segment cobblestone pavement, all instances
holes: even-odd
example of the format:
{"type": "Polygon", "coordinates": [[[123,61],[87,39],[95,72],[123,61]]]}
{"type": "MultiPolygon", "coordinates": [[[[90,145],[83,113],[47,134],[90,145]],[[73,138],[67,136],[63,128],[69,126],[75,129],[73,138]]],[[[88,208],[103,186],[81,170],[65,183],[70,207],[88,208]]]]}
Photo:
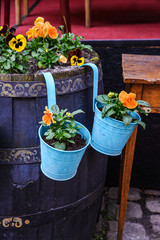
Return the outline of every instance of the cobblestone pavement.
{"type": "MultiPolygon", "coordinates": [[[[128,199],[126,215],[123,236],[123,240],[160,240],[160,191],[154,190],[143,190],[135,188],[130,188],[128,199]]],[[[117,240],[118,217],[119,213],[119,207],[117,199],[118,199],[118,188],[113,187],[105,190],[101,208],[101,212],[98,223],[97,223],[95,232],[92,240],[117,240]]]]}

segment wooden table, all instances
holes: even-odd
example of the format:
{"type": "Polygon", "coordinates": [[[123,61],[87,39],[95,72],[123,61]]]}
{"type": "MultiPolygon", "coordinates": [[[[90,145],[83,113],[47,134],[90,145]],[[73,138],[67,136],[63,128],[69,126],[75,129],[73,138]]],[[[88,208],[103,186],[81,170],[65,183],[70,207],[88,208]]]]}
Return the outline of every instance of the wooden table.
{"type": "MultiPolygon", "coordinates": [[[[122,60],[123,78],[129,92],[132,92],[136,94],[136,100],[143,100],[149,102],[151,106],[151,113],[160,113],[160,56],[137,55],[129,54],[122,54],[122,60]]],[[[118,230],[118,234],[117,239],[122,240],[125,218],[127,203],[132,167],[134,155],[135,146],[137,133],[137,127],[132,134],[125,147],[122,155],[121,168],[119,192],[120,200],[120,208],[118,230]]]]}

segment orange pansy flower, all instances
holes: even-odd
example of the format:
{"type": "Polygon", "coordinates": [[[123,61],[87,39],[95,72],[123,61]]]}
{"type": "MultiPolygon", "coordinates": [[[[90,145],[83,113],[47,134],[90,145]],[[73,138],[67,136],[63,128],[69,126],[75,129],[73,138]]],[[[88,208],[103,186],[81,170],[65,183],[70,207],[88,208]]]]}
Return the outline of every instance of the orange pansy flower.
{"type": "Polygon", "coordinates": [[[58,61],[62,63],[67,63],[67,58],[65,56],[61,55],[60,56],[60,57],[58,61]]]}
{"type": "Polygon", "coordinates": [[[52,114],[46,105],[45,110],[47,111],[44,111],[44,115],[45,114],[42,118],[43,122],[48,126],[51,124],[51,120],[52,122],[56,122],[53,120],[52,114]]]}
{"type": "Polygon", "coordinates": [[[28,29],[30,30],[26,32],[26,34],[28,38],[28,39],[32,37],[33,39],[33,30],[32,29],[28,29]]]}
{"type": "Polygon", "coordinates": [[[51,26],[48,30],[48,32],[49,36],[53,39],[55,39],[59,36],[58,35],[56,28],[51,26]]]}
{"type": "Polygon", "coordinates": [[[128,108],[129,109],[133,109],[138,105],[136,101],[135,102],[136,94],[132,93],[127,94],[125,91],[121,91],[120,95],[119,93],[119,98],[120,102],[124,105],[123,106],[128,108]]]}
{"type": "Polygon", "coordinates": [[[50,22],[46,21],[45,23],[45,27],[46,25],[48,29],[48,34],[52,39],[56,39],[58,36],[58,34],[56,28],[51,25],[50,22]]]}
{"type": "Polygon", "coordinates": [[[45,25],[43,28],[43,37],[46,38],[48,34],[48,27],[45,25]]]}

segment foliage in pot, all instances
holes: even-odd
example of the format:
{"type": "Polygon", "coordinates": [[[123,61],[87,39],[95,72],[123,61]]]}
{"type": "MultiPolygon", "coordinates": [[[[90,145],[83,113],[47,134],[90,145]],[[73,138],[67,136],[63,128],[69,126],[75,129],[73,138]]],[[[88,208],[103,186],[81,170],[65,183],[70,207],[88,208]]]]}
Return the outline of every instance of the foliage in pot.
{"type": "Polygon", "coordinates": [[[42,125],[39,130],[40,141],[41,145],[41,168],[43,173],[48,177],[52,179],[62,181],[67,180],[75,176],[78,167],[84,153],[86,149],[90,142],[90,134],[88,130],[81,124],[75,121],[73,117],[79,113],[85,113],[81,110],[77,110],[71,113],[66,111],[67,109],[63,110],[62,108],[61,111],[55,103],[51,108],[51,112],[46,106],[44,113],[41,123],[42,125]]]}
{"type": "Polygon", "coordinates": [[[45,69],[47,68],[52,69],[56,65],[61,65],[65,66],[70,64],[73,66],[80,66],[86,61],[83,50],[91,52],[93,48],[89,45],[85,45],[80,41],[84,38],[81,36],[76,36],[72,33],[63,33],[63,26],[59,26],[58,30],[47,21],[45,22],[42,17],[38,17],[35,21],[33,27],[26,32],[28,40],[22,34],[14,35],[16,30],[13,27],[9,29],[8,25],[0,26],[0,46],[1,44],[0,53],[0,73],[29,73],[34,72],[39,69],[45,69]],[[57,33],[59,29],[61,33],[57,33]]]}
{"type": "Polygon", "coordinates": [[[98,95],[96,98],[97,103],[96,104],[94,122],[92,132],[92,136],[91,143],[92,147],[101,152],[107,155],[111,155],[113,156],[120,155],[125,145],[136,126],[138,123],[145,129],[145,123],[141,121],[141,119],[138,113],[143,113],[147,115],[150,111],[150,104],[144,101],[140,100],[135,100],[137,96],[133,93],[128,93],[123,90],[120,94],[112,92],[108,94],[98,95]]]}

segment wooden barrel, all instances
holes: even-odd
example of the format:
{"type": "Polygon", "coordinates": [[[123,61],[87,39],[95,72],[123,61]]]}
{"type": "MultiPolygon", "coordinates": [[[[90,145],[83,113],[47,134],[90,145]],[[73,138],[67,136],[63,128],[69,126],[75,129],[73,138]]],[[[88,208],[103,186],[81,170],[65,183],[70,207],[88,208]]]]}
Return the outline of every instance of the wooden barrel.
{"type": "MultiPolygon", "coordinates": [[[[7,240],[62,240],[88,240],[91,238],[99,212],[105,180],[107,164],[107,157],[96,152],[90,146],[87,150],[81,162],[76,175],[73,179],[62,182],[53,181],[44,176],[40,170],[40,156],[39,141],[37,132],[45,106],[47,105],[46,86],[42,75],[0,75],[0,115],[1,119],[0,124],[0,239],[7,240]]],[[[92,92],[93,78],[91,69],[87,68],[82,68],[78,70],[72,71],[62,78],[62,75],[53,73],[55,80],[57,96],[57,104],[62,108],[66,108],[70,111],[80,108],[86,112],[78,116],[76,119],[82,123],[91,130],[93,120],[92,105],[92,92]]],[[[99,92],[103,91],[101,64],[98,62],[99,72],[99,92]]]]}

